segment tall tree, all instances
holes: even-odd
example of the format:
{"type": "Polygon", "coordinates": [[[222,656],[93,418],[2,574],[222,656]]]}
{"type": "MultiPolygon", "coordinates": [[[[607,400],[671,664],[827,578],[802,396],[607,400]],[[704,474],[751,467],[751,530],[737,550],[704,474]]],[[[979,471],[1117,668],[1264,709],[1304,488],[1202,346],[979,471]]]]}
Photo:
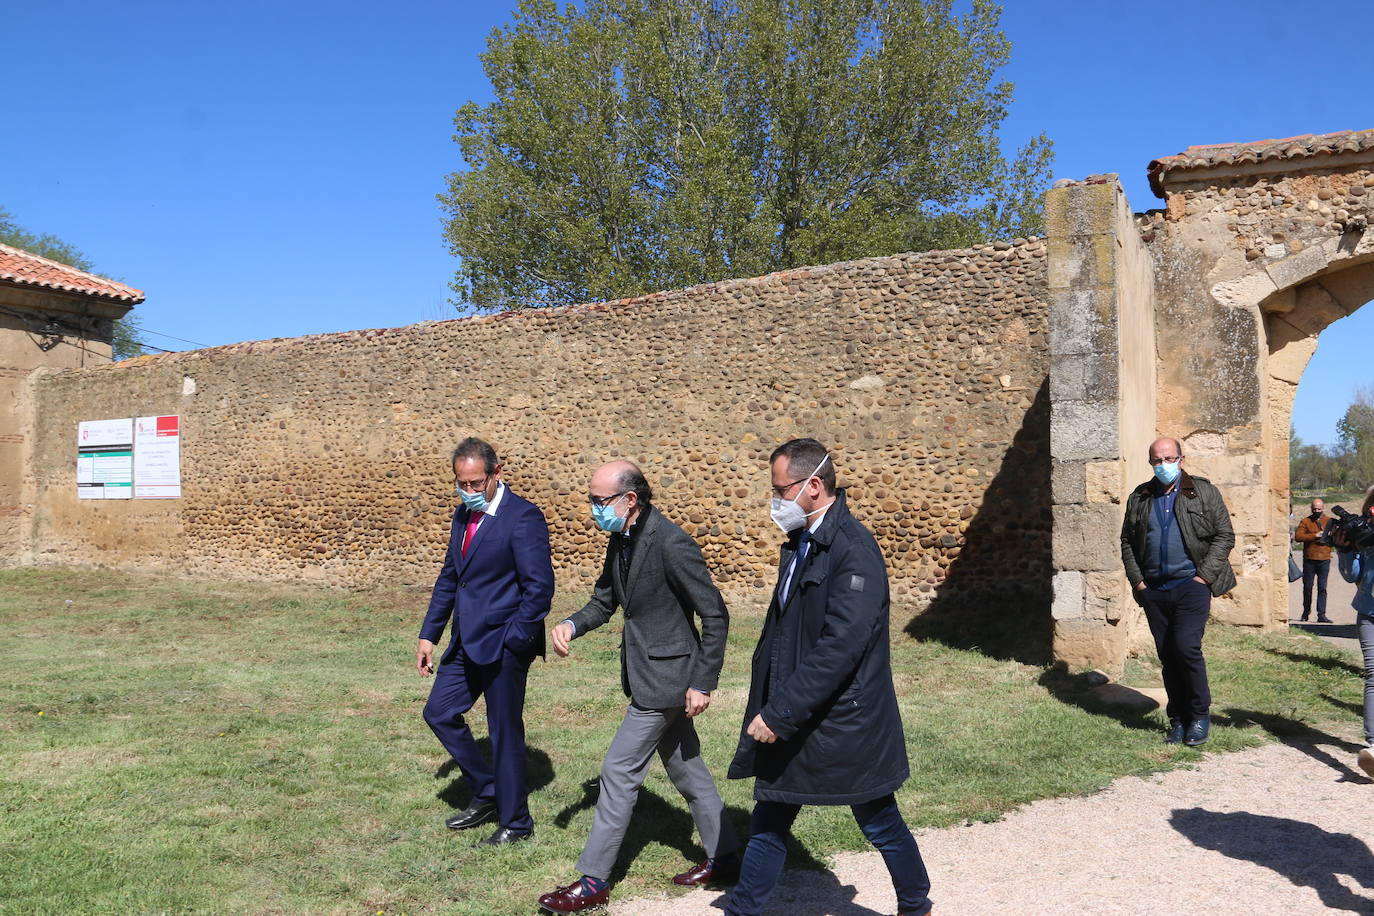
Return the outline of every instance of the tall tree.
{"type": "Polygon", "coordinates": [[[1012,85],[996,78],[1011,53],[992,2],[975,0],[966,16],[953,14],[953,0],[589,0],[579,8],[549,0],[522,0],[511,25],[494,31],[482,60],[496,97],[490,105],[465,104],[456,114],[456,137],[466,169],[451,174],[440,200],[446,213],[445,236],[461,263],[452,285],[460,301],[481,309],[615,298],[729,277],[894,252],[963,246],[982,240],[1037,232],[1041,225],[1039,194],[1048,177],[1052,146],[1044,134],[1030,139],[1011,162],[1002,155],[997,133],[1012,97],[1012,85]]]}
{"type": "MultiPolygon", "coordinates": [[[[94,272],[94,265],[83,252],[52,234],[35,234],[20,226],[9,211],[0,206],[0,243],[24,250],[86,272],[94,272]]],[[[112,344],[113,359],[118,360],[126,359],[143,354],[147,346],[136,318],[132,311],[113,323],[112,344]]]]}

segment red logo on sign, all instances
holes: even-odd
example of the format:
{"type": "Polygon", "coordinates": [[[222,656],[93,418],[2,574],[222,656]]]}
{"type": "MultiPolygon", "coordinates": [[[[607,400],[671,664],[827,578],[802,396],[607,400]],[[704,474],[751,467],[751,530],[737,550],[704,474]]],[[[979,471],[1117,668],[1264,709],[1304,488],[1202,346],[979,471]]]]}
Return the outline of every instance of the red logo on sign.
{"type": "Polygon", "coordinates": [[[156,434],[159,436],[177,436],[179,433],[178,429],[179,417],[174,415],[172,416],[159,416],[156,420],[156,434]]]}

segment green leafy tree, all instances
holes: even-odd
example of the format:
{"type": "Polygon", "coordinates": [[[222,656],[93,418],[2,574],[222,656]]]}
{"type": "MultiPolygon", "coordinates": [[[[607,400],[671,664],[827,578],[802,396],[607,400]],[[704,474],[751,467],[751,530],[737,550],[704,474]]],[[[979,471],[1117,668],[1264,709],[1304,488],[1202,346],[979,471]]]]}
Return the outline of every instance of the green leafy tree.
{"type": "MultiPolygon", "coordinates": [[[[9,211],[0,206],[0,243],[24,250],[87,272],[94,272],[94,265],[83,252],[52,234],[35,234],[20,226],[9,211]]],[[[146,343],[132,311],[113,323],[112,352],[114,360],[128,359],[146,352],[146,343]]]]}
{"type": "Polygon", "coordinates": [[[975,0],[966,16],[954,15],[952,0],[589,0],[579,8],[546,0],[522,0],[511,24],[493,31],[482,59],[496,101],[458,109],[455,138],[467,169],[450,174],[443,204],[446,239],[462,263],[452,285],[461,302],[484,309],[614,298],[730,277],[894,252],[966,246],[982,240],[1035,233],[1041,229],[1040,193],[1049,175],[1052,146],[1044,134],[1030,139],[1011,162],[1003,156],[997,133],[1012,97],[1012,84],[996,78],[1011,53],[994,4],[975,0]]]}
{"type": "Polygon", "coordinates": [[[1349,463],[1351,480],[1357,487],[1362,488],[1374,482],[1374,385],[1356,387],[1352,401],[1337,426],[1341,442],[1350,455],[1349,463]]]}

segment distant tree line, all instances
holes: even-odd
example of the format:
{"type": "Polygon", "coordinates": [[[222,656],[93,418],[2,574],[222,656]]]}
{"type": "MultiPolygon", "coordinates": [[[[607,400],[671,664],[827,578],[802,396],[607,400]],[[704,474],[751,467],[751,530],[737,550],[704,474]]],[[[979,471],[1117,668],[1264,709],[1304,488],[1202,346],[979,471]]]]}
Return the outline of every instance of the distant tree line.
{"type": "Polygon", "coordinates": [[[1374,383],[1356,389],[1352,402],[1338,424],[1338,442],[1333,445],[1306,444],[1296,434],[1290,434],[1290,487],[1294,490],[1318,491],[1331,489],[1348,492],[1363,490],[1374,482],[1374,383]]]}

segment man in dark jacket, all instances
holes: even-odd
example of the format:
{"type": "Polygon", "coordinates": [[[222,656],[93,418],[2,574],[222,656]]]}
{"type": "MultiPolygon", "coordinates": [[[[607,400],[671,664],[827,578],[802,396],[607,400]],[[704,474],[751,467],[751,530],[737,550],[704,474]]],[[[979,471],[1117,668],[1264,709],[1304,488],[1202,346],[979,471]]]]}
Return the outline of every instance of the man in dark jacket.
{"type": "Polygon", "coordinates": [[[1300,620],[1308,622],[1312,610],[1313,586],[1315,580],[1317,599],[1317,622],[1331,623],[1326,613],[1327,593],[1327,584],[1332,552],[1331,546],[1323,541],[1323,535],[1332,518],[1324,514],[1324,499],[1316,498],[1311,501],[1309,516],[1301,519],[1294,538],[1303,545],[1302,588],[1303,608],[1300,620]]]}
{"type": "Polygon", "coordinates": [[[825,447],[814,439],[796,439],[777,447],[770,459],[774,522],[789,536],[780,553],[779,580],[752,662],[752,679],[739,746],[728,774],[730,778],[755,778],[755,808],[739,881],[724,909],[733,916],[759,916],[782,872],[789,830],[802,805],[849,805],[863,833],[882,855],[893,881],[901,916],[921,916],[930,912],[929,880],[915,840],[903,820],[893,793],[909,776],[903,729],[891,673],[889,639],[889,594],[884,560],[873,536],[848,512],[844,491],[837,491],[835,467],[825,447]]]}
{"type": "Polygon", "coordinates": [[[706,851],[706,860],[672,879],[676,884],[690,886],[732,880],[738,869],[739,842],[703,758],[692,718],[707,709],[723,664],[729,614],[695,541],[651,505],[652,490],[640,469],[626,460],[604,464],[591,478],[589,493],[595,523],[610,535],[603,571],[586,606],[553,628],[551,636],[556,653],[568,656],[570,642],[605,624],[620,607],[624,623],[621,650],[622,688],[632,701],[607,753],[600,775],[600,792],[590,834],[577,866],[583,877],[540,897],[539,905],[553,913],[572,913],[603,905],[609,900],[609,880],[642,783],[656,753],[662,760],[670,780],[687,801],[706,851]],[[699,634],[693,616],[701,621],[699,634]]]}
{"type": "Polygon", "coordinates": [[[1204,478],[1190,476],[1183,468],[1182,445],[1174,438],[1160,438],[1151,445],[1148,456],[1155,478],[1137,487],[1128,498],[1120,537],[1123,564],[1135,598],[1144,609],[1161,663],[1169,722],[1165,742],[1199,746],[1207,740],[1210,728],[1209,710],[1211,699],[1202,644],[1212,597],[1228,593],[1237,583],[1228,558],[1235,541],[1229,514],[1219,491],[1204,478]]]}

